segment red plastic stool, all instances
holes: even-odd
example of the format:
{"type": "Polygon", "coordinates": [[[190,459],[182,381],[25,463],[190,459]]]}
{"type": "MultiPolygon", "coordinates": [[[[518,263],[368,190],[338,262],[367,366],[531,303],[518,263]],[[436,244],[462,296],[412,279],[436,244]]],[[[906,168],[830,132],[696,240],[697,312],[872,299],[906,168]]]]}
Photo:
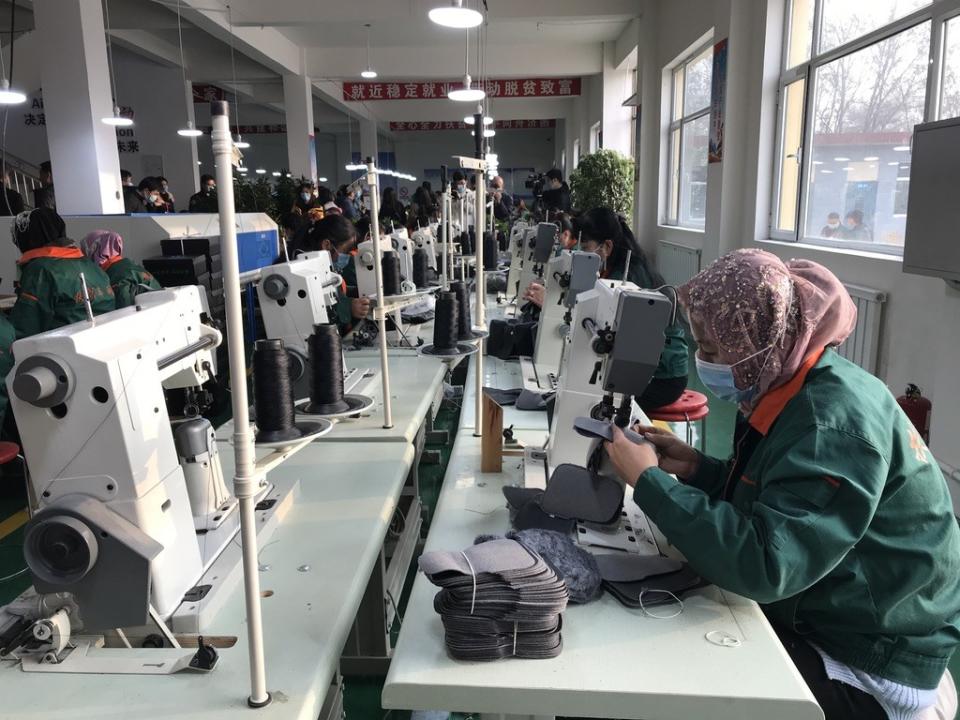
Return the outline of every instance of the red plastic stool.
{"type": "Polygon", "coordinates": [[[706,419],[709,414],[708,400],[706,396],[693,390],[685,390],[679,399],[672,404],[654,409],[647,414],[651,420],[658,420],[664,422],[681,422],[686,423],[686,440],[688,444],[692,444],[692,424],[699,421],[701,425],[701,449],[706,451],[706,419]]]}
{"type": "Polygon", "coordinates": [[[0,441],[0,465],[4,465],[16,459],[20,454],[20,448],[16,443],[5,441],[0,441]]]}

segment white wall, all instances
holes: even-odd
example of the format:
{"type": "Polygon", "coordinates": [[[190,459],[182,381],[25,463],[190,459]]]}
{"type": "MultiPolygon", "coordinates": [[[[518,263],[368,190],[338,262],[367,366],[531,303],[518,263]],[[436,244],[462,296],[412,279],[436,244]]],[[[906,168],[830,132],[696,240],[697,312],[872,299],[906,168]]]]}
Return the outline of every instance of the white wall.
{"type": "Polygon", "coordinates": [[[955,372],[960,354],[960,339],[956,319],[960,314],[960,293],[948,289],[941,280],[903,274],[899,260],[786,243],[774,243],[767,241],[773,161],[777,66],[780,56],[782,0],[741,0],[658,0],[642,19],[640,57],[642,82],[641,179],[638,190],[640,240],[654,253],[657,239],[677,241],[703,249],[705,261],[738,246],[761,246],[785,259],[800,257],[818,261],[832,270],[843,281],[882,290],[888,294],[881,339],[878,375],[899,395],[908,382],[916,382],[935,403],[931,447],[940,462],[960,468],[960,376],[955,372]],[[704,232],[692,232],[659,226],[662,180],[660,111],[663,68],[713,27],[715,41],[729,36],[729,69],[726,108],[725,162],[710,166],[706,226],[704,232]]]}

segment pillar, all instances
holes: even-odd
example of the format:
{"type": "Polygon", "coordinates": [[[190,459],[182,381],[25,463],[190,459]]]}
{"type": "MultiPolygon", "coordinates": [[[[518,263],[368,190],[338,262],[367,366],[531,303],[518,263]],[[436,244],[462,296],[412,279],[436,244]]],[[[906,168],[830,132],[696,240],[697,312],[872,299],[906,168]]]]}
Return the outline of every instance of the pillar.
{"type": "Polygon", "coordinates": [[[360,120],[360,142],[361,162],[365,162],[368,157],[373,159],[376,163],[378,160],[378,132],[375,120],[365,118],[360,120]]]}
{"type": "Polygon", "coordinates": [[[58,210],[62,214],[114,214],[123,212],[120,184],[116,130],[100,121],[113,113],[105,40],[103,16],[100,0],[35,0],[33,7],[36,29],[45,51],[41,57],[41,73],[48,140],[52,165],[58,210]]]}
{"type": "Polygon", "coordinates": [[[286,129],[289,172],[295,177],[305,177],[317,181],[317,161],[314,131],[312,81],[307,76],[298,74],[284,74],[283,79],[284,101],[286,120],[286,129]]]}
{"type": "Polygon", "coordinates": [[[631,142],[631,108],[621,105],[632,93],[632,74],[625,61],[618,67],[614,66],[616,50],[616,42],[604,42],[603,49],[602,95],[602,147],[615,150],[628,157],[630,156],[631,142]]]}
{"type": "Polygon", "coordinates": [[[641,97],[640,115],[638,120],[640,124],[637,153],[639,167],[636,202],[636,235],[647,254],[653,258],[656,253],[656,243],[659,214],[661,166],[660,144],[661,124],[661,79],[663,71],[658,62],[657,3],[645,4],[639,27],[638,59],[639,89],[641,97]]]}

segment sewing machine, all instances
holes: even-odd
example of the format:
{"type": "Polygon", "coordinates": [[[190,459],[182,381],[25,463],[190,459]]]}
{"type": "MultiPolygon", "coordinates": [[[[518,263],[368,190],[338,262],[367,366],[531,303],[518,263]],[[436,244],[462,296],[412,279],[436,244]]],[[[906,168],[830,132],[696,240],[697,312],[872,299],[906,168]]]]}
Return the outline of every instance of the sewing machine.
{"type": "Polygon", "coordinates": [[[421,249],[426,253],[428,267],[435,272],[439,272],[440,268],[438,264],[437,247],[438,242],[431,227],[425,228],[418,228],[413,234],[411,239],[413,244],[416,249],[421,249]]]}
{"type": "Polygon", "coordinates": [[[596,281],[600,266],[600,257],[594,253],[562,251],[559,255],[550,258],[544,278],[544,302],[541,310],[533,358],[519,358],[525,385],[530,389],[544,391],[556,389],[564,346],[564,339],[569,332],[572,310],[580,293],[592,289],[596,281]]]}
{"type": "MultiPolygon", "coordinates": [[[[294,382],[294,395],[298,400],[309,396],[312,371],[309,360],[308,339],[315,325],[336,322],[335,306],[338,302],[342,279],[333,271],[329,253],[324,250],[299,255],[294,261],[269,266],[256,273],[244,274],[243,280],[256,282],[262,317],[267,338],[281,338],[291,358],[291,376],[294,382]]],[[[344,389],[346,393],[361,393],[360,384],[365,391],[376,379],[368,372],[350,368],[344,362],[344,389]]]]}
{"type": "Polygon", "coordinates": [[[393,251],[397,254],[400,262],[400,272],[402,280],[413,284],[413,254],[415,246],[408,234],[407,228],[399,227],[393,230],[390,235],[390,239],[393,251]]]}
{"type": "MultiPolygon", "coordinates": [[[[28,488],[33,512],[24,534],[24,554],[35,588],[0,611],[1,655],[20,660],[24,671],[166,674],[184,669],[210,670],[217,654],[203,644],[197,652],[179,647],[174,631],[198,632],[202,618],[205,627],[239,576],[239,554],[227,552],[239,526],[237,503],[226,487],[210,422],[202,418],[189,419],[173,430],[166,410],[163,389],[197,386],[215,375],[215,348],[222,340],[220,332],[206,323],[206,300],[201,288],[188,286],[140,295],[136,305],[15,342],[16,364],[7,379],[11,408],[16,418],[30,471],[28,488]],[[152,648],[140,647],[147,633],[157,633],[152,648]],[[109,648],[108,637],[122,642],[109,648]]],[[[260,498],[274,490],[263,477],[260,498]]],[[[273,527],[269,509],[257,522],[273,527]]]]}
{"type": "Polygon", "coordinates": [[[555,224],[544,222],[527,228],[524,236],[522,266],[519,275],[519,281],[517,297],[517,304],[521,306],[523,293],[532,282],[542,280],[546,264],[553,255],[558,238],[558,228],[555,224]]]}
{"type": "Polygon", "coordinates": [[[507,276],[506,293],[508,300],[520,295],[519,283],[524,254],[524,242],[528,226],[525,221],[517,221],[511,228],[509,243],[511,258],[507,276]]]}

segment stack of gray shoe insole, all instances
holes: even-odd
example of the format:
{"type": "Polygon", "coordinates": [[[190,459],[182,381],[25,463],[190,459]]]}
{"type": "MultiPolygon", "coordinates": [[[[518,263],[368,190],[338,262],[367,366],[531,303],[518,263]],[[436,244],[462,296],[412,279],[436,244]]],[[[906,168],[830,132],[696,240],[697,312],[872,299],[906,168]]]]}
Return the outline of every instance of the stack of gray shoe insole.
{"type": "Polygon", "coordinates": [[[499,539],[474,545],[460,552],[431,552],[420,556],[419,566],[431,582],[442,589],[434,598],[434,607],[443,620],[447,652],[456,660],[492,660],[510,657],[541,659],[556,657],[562,649],[561,616],[568,602],[568,592],[564,583],[540,556],[515,540],[499,539]]]}

